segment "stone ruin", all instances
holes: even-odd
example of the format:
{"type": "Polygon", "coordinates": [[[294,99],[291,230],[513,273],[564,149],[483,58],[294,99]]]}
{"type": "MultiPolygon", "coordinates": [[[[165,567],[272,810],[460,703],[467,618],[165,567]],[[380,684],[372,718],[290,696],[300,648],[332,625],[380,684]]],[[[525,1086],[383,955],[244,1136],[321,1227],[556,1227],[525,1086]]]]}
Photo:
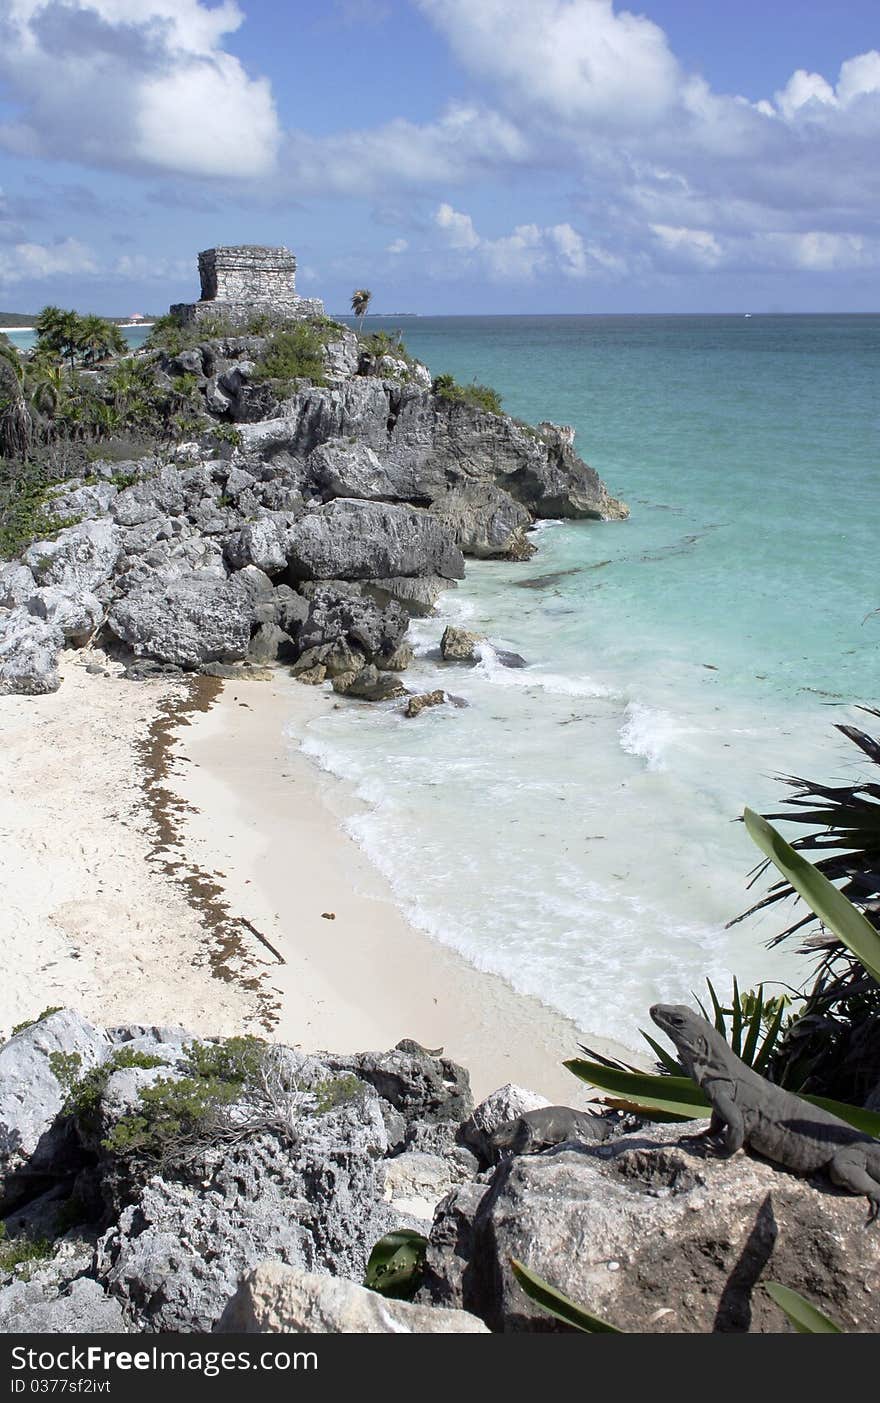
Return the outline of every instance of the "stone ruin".
{"type": "Polygon", "coordinates": [[[218,317],[235,325],[243,325],[256,313],[265,312],[280,320],[292,320],[324,313],[323,301],[299,297],[295,290],[296,258],[288,248],[244,245],[212,248],[198,253],[198,264],[201,286],[201,300],[196,303],[172,304],[169,312],[182,325],[195,324],[218,317]]]}

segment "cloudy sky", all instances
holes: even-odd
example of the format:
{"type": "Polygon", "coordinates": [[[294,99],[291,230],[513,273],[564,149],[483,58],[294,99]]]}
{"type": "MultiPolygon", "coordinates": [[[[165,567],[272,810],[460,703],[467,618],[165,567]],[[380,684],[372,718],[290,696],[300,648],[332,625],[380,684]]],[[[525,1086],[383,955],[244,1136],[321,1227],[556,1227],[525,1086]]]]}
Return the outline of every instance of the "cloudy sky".
{"type": "Polygon", "coordinates": [[[433,312],[745,311],[880,311],[880,51],[880,4],[868,0],[646,0],[637,13],[603,0],[75,0],[0,0],[0,309],[32,311],[49,301],[112,313],[158,310],[198,295],[195,253],[216,243],[286,243],[299,257],[298,289],[342,311],[357,284],[373,289],[375,310],[433,312]]]}

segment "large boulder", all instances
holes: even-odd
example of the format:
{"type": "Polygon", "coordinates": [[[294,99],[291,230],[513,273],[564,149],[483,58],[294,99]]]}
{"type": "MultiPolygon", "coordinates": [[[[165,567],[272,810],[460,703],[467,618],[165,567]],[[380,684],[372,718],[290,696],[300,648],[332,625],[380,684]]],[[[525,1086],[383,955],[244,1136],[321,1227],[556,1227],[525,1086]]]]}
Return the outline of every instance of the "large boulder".
{"type": "Polygon", "coordinates": [[[321,1060],[335,1072],[350,1072],[375,1088],[378,1094],[401,1118],[400,1141],[393,1147],[427,1151],[448,1150],[457,1127],[471,1114],[473,1103],[468,1072],[449,1058],[434,1053],[412,1040],[403,1038],[391,1051],[345,1055],[320,1053],[321,1060]]]}
{"type": "Polygon", "coordinates": [[[96,631],[103,617],[104,609],[96,595],[89,591],[80,591],[70,594],[55,586],[46,586],[34,591],[27,602],[28,612],[33,616],[46,622],[61,631],[65,640],[79,647],[96,631]]]}
{"type": "Polygon", "coordinates": [[[252,593],[242,581],[243,572],[228,579],[206,571],[196,570],[171,579],[159,574],[152,574],[111,606],[108,621],[113,632],[133,649],[134,654],[194,669],[203,663],[239,661],[247,655],[252,630],[253,606],[252,593]]]}
{"type": "Polygon", "coordinates": [[[226,541],[225,550],[226,558],[233,569],[240,569],[250,565],[256,566],[270,576],[277,575],[286,570],[289,538],[292,522],[289,513],[267,513],[246,524],[226,541]]]}
{"type": "Polygon", "coordinates": [[[288,561],[292,575],[299,579],[377,579],[390,576],[440,575],[445,578],[460,578],[465,573],[463,560],[448,531],[429,513],[407,506],[339,498],[307,514],[291,529],[288,561]]]}
{"type": "Polygon", "coordinates": [[[476,1313],[495,1330],[510,1332],[560,1329],[523,1292],[512,1275],[510,1257],[519,1260],[574,1300],[622,1330],[643,1333],[777,1331],[787,1328],[780,1311],[760,1288],[761,1280],[775,1280],[802,1293],[849,1331],[880,1331],[880,1234],[866,1229],[866,1200],[841,1193],[824,1180],[807,1181],[745,1154],[723,1160],[681,1137],[705,1128],[703,1123],[649,1127],[605,1144],[556,1149],[503,1161],[487,1184],[473,1182],[453,1192],[440,1208],[430,1236],[425,1282],[418,1299],[476,1313]]]}
{"type": "Polygon", "coordinates": [[[306,459],[311,481],[325,499],[346,498],[374,501],[418,501],[421,495],[414,472],[403,465],[385,466],[371,446],[361,442],[335,439],[319,445],[306,459]]]}
{"type": "Polygon", "coordinates": [[[23,561],[31,570],[38,585],[57,585],[69,593],[81,591],[94,591],[108,580],[113,572],[121,551],[121,533],[114,522],[103,518],[83,522],[60,531],[55,539],[34,542],[24,554],[23,561]]]}
{"type": "Polygon", "coordinates": [[[392,602],[383,608],[372,599],[363,597],[357,587],[334,581],[318,585],[309,592],[308,617],[299,627],[298,640],[301,650],[312,649],[344,641],[377,662],[392,656],[406,632],[409,618],[399,604],[392,602]]]}
{"type": "Polygon", "coordinates": [[[477,558],[526,560],[535,553],[536,547],[524,536],[533,519],[524,505],[493,484],[469,482],[451,490],[433,502],[432,511],[450,531],[463,554],[477,558]]]}
{"type": "Polygon", "coordinates": [[[55,519],[75,517],[81,521],[99,518],[106,514],[119,489],[111,482],[103,481],[87,484],[77,480],[56,485],[48,492],[43,507],[44,516],[55,519]]]}
{"type": "Polygon", "coordinates": [[[276,1262],[266,1262],[246,1274],[229,1302],[217,1327],[218,1332],[243,1333],[354,1333],[359,1334],[488,1333],[482,1321],[462,1311],[439,1309],[387,1298],[352,1282],[304,1272],[276,1262]]]}
{"type": "Polygon", "coordinates": [[[11,609],[20,604],[26,603],[37,587],[32,573],[28,567],[17,561],[0,565],[0,609],[11,609]]]}
{"type": "Polygon", "coordinates": [[[39,695],[56,691],[59,687],[58,656],[65,643],[63,631],[54,623],[35,617],[20,605],[5,616],[0,613],[0,695],[9,694],[39,695]]]}
{"type": "Polygon", "coordinates": [[[0,1201],[5,1209],[42,1188],[46,1176],[57,1177],[78,1163],[78,1154],[69,1124],[59,1119],[71,1082],[105,1059],[110,1043],[104,1032],[95,1028],[69,1008],[45,1016],[22,1030],[0,1047],[0,1201]]]}

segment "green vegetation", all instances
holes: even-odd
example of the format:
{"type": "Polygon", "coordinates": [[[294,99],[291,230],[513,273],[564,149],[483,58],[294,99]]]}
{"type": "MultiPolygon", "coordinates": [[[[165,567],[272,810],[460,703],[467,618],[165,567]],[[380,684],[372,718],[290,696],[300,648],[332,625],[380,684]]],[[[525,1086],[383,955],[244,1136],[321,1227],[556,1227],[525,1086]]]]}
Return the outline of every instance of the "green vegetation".
{"type": "Polygon", "coordinates": [[[257,362],[253,377],[255,382],[274,381],[287,386],[297,378],[305,378],[318,385],[325,385],[323,352],[324,344],[320,330],[307,321],[300,321],[288,329],[277,332],[272,336],[257,362]]]}
{"type": "Polygon", "coordinates": [[[363,1093],[363,1084],[351,1074],[321,1082],[316,1086],[314,1094],[316,1098],[315,1109],[316,1114],[325,1114],[358,1098],[363,1093]]]}
{"type": "Polygon", "coordinates": [[[183,1076],[159,1078],[155,1083],[140,1090],[138,1110],[118,1120],[102,1143],[107,1151],[125,1157],[137,1157],[166,1162],[214,1141],[219,1131],[221,1111],[241,1096],[247,1082],[257,1076],[266,1046],[256,1038],[236,1037],[215,1044],[194,1042],[186,1047],[187,1063],[183,1076]]]}
{"type": "Polygon", "coordinates": [[[66,310],[51,305],[44,308],[36,320],[37,353],[56,355],[68,361],[71,372],[78,361],[84,366],[93,366],[113,356],[126,353],[127,344],[119,329],[114,323],[95,315],[80,316],[73,310],[66,310]]]}
{"type": "Polygon", "coordinates": [[[25,1271],[19,1274],[27,1279],[30,1274],[27,1268],[31,1268],[53,1256],[54,1246],[51,1240],[42,1237],[34,1238],[21,1234],[7,1241],[5,1224],[0,1223],[0,1273],[10,1273],[19,1267],[26,1267],[25,1271]]]}
{"type": "Polygon", "coordinates": [[[391,1299],[411,1300],[420,1284],[428,1244],[426,1236],[409,1229],[401,1229],[387,1233],[373,1245],[367,1265],[364,1286],[391,1299]]]}
{"type": "Polygon", "coordinates": [[[25,1020],[13,1027],[10,1036],[14,1036],[22,1031],[43,1021],[55,1013],[61,1011],[61,1006],[49,1006],[34,1018],[25,1020]]]}
{"type": "Polygon", "coordinates": [[[493,414],[501,414],[503,411],[501,398],[497,391],[488,386],[475,383],[467,385],[459,385],[449,373],[436,376],[432,384],[432,392],[441,399],[453,403],[467,404],[493,414]]]}

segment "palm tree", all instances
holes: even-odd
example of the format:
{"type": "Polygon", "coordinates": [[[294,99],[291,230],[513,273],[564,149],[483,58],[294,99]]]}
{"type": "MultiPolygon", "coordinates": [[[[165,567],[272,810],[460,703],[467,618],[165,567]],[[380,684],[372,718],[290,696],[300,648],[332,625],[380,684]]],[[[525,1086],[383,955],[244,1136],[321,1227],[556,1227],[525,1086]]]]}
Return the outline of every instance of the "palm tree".
{"type": "Polygon", "coordinates": [[[23,389],[23,368],[19,355],[4,335],[0,340],[0,454],[9,457],[25,457],[29,449],[32,430],[32,420],[23,389]]]}
{"type": "Polygon", "coordinates": [[[117,325],[96,315],[89,315],[81,319],[79,333],[78,346],[84,365],[93,365],[115,354],[125,354],[128,346],[117,325]]]}
{"type": "Polygon", "coordinates": [[[39,315],[35,324],[38,338],[38,348],[57,352],[69,360],[71,372],[75,366],[75,358],[80,346],[83,322],[74,310],[65,310],[53,305],[45,306],[39,315]]]}
{"type": "Polygon", "coordinates": [[[372,295],[371,291],[365,288],[359,288],[354,291],[351,298],[351,308],[353,313],[359,320],[358,331],[362,331],[363,323],[372,295]]]}

